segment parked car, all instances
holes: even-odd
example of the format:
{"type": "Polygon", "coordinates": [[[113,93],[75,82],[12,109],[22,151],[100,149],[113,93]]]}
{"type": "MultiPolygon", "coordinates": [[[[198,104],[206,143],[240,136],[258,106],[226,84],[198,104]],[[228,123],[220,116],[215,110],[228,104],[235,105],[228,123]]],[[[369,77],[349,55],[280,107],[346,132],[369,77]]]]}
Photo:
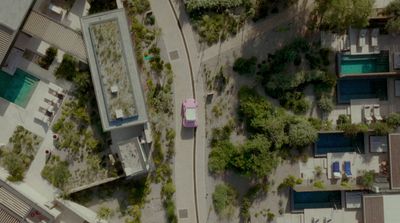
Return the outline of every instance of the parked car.
{"type": "Polygon", "coordinates": [[[196,112],[198,104],[197,103],[195,99],[190,98],[185,100],[184,100],[182,104],[182,124],[184,127],[193,128],[197,127],[197,119],[196,112]]]}

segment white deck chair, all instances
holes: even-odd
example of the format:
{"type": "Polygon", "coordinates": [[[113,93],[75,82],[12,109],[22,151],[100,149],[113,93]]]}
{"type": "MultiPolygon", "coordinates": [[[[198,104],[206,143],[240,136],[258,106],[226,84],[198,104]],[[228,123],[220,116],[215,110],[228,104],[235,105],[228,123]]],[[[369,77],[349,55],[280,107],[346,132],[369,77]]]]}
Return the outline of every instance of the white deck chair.
{"type": "Polygon", "coordinates": [[[359,37],[358,44],[359,42],[359,47],[361,47],[365,46],[366,42],[366,36],[367,30],[365,29],[363,29],[359,31],[359,37]]]}
{"type": "Polygon", "coordinates": [[[378,41],[379,29],[377,28],[375,29],[373,29],[371,33],[371,46],[373,47],[377,47],[378,45],[378,41]]]}
{"type": "Polygon", "coordinates": [[[36,112],[35,117],[37,119],[47,124],[50,122],[50,117],[49,117],[44,114],[40,112],[36,112]]]}
{"type": "Polygon", "coordinates": [[[50,101],[55,104],[59,104],[60,100],[61,102],[60,98],[59,98],[56,96],[51,94],[47,94],[45,98],[46,99],[49,101],[50,101]]]}
{"type": "Polygon", "coordinates": [[[380,121],[383,120],[383,119],[380,113],[380,105],[376,104],[373,106],[373,115],[376,121],[380,121]]]}
{"type": "Polygon", "coordinates": [[[64,89],[50,82],[48,85],[48,86],[50,90],[56,92],[58,94],[62,94],[64,93],[64,89]]]}
{"type": "Polygon", "coordinates": [[[52,104],[47,103],[44,101],[42,101],[39,106],[41,108],[49,112],[54,112],[54,106],[50,105],[52,104]]]}
{"type": "Polygon", "coordinates": [[[368,124],[370,124],[372,121],[373,120],[371,116],[371,107],[369,105],[365,105],[363,108],[363,113],[365,122],[368,124]]]}

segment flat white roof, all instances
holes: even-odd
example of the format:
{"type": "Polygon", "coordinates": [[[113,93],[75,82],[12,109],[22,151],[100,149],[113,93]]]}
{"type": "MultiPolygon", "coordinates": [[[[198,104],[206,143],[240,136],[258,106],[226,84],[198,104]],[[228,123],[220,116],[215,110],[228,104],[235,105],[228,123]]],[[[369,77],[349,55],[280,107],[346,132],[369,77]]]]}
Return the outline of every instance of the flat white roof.
{"type": "Polygon", "coordinates": [[[145,155],[141,145],[139,141],[138,137],[136,137],[129,140],[123,142],[119,142],[118,145],[118,152],[119,158],[121,162],[126,176],[130,176],[139,174],[146,171],[147,170],[146,166],[145,155]]]}
{"type": "Polygon", "coordinates": [[[4,25],[5,26],[14,31],[17,31],[19,28],[33,1],[34,0],[1,0],[0,3],[0,24],[4,25]]]}

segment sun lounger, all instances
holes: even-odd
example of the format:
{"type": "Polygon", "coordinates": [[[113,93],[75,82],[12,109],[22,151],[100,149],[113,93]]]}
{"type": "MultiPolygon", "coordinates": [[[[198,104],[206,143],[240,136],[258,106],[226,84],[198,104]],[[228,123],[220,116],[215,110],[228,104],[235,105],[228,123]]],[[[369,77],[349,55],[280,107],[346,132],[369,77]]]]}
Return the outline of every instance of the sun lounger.
{"type": "Polygon", "coordinates": [[[371,46],[373,47],[377,47],[378,45],[378,40],[379,30],[380,29],[376,28],[372,30],[371,35],[371,46]]]}
{"type": "Polygon", "coordinates": [[[49,117],[44,114],[40,112],[37,112],[35,116],[35,118],[47,124],[50,122],[50,117],[49,117]]]}
{"type": "Polygon", "coordinates": [[[345,161],[344,164],[344,170],[346,177],[352,177],[351,169],[351,165],[350,161],[345,161]]]}
{"type": "Polygon", "coordinates": [[[60,98],[59,98],[56,96],[51,94],[47,94],[45,98],[46,100],[52,102],[54,104],[58,104],[60,102],[60,98]]]}
{"type": "Polygon", "coordinates": [[[367,30],[365,29],[363,29],[359,31],[359,37],[358,44],[359,42],[359,47],[361,47],[365,46],[366,42],[366,36],[367,30]]]}
{"type": "Polygon", "coordinates": [[[54,110],[54,106],[50,105],[52,104],[47,103],[44,101],[42,101],[39,106],[41,108],[49,112],[53,112],[54,110]]]}
{"type": "Polygon", "coordinates": [[[333,178],[341,178],[342,176],[340,171],[340,167],[339,162],[338,163],[337,161],[333,163],[332,166],[333,178]]]}
{"type": "Polygon", "coordinates": [[[380,113],[380,105],[376,104],[373,106],[373,115],[376,121],[380,121],[383,120],[383,119],[380,113]]]}
{"type": "Polygon", "coordinates": [[[369,105],[365,105],[363,108],[363,113],[365,122],[368,124],[370,124],[372,121],[371,113],[371,109],[369,105]]]}

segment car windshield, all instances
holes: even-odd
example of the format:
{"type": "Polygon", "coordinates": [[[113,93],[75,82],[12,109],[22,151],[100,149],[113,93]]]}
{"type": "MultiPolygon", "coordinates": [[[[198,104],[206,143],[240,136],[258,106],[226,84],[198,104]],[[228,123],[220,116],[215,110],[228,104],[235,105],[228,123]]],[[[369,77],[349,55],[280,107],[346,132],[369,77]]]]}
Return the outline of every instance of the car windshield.
{"type": "Polygon", "coordinates": [[[196,119],[196,109],[194,108],[187,108],[185,112],[185,116],[187,121],[195,121],[196,119]]]}

